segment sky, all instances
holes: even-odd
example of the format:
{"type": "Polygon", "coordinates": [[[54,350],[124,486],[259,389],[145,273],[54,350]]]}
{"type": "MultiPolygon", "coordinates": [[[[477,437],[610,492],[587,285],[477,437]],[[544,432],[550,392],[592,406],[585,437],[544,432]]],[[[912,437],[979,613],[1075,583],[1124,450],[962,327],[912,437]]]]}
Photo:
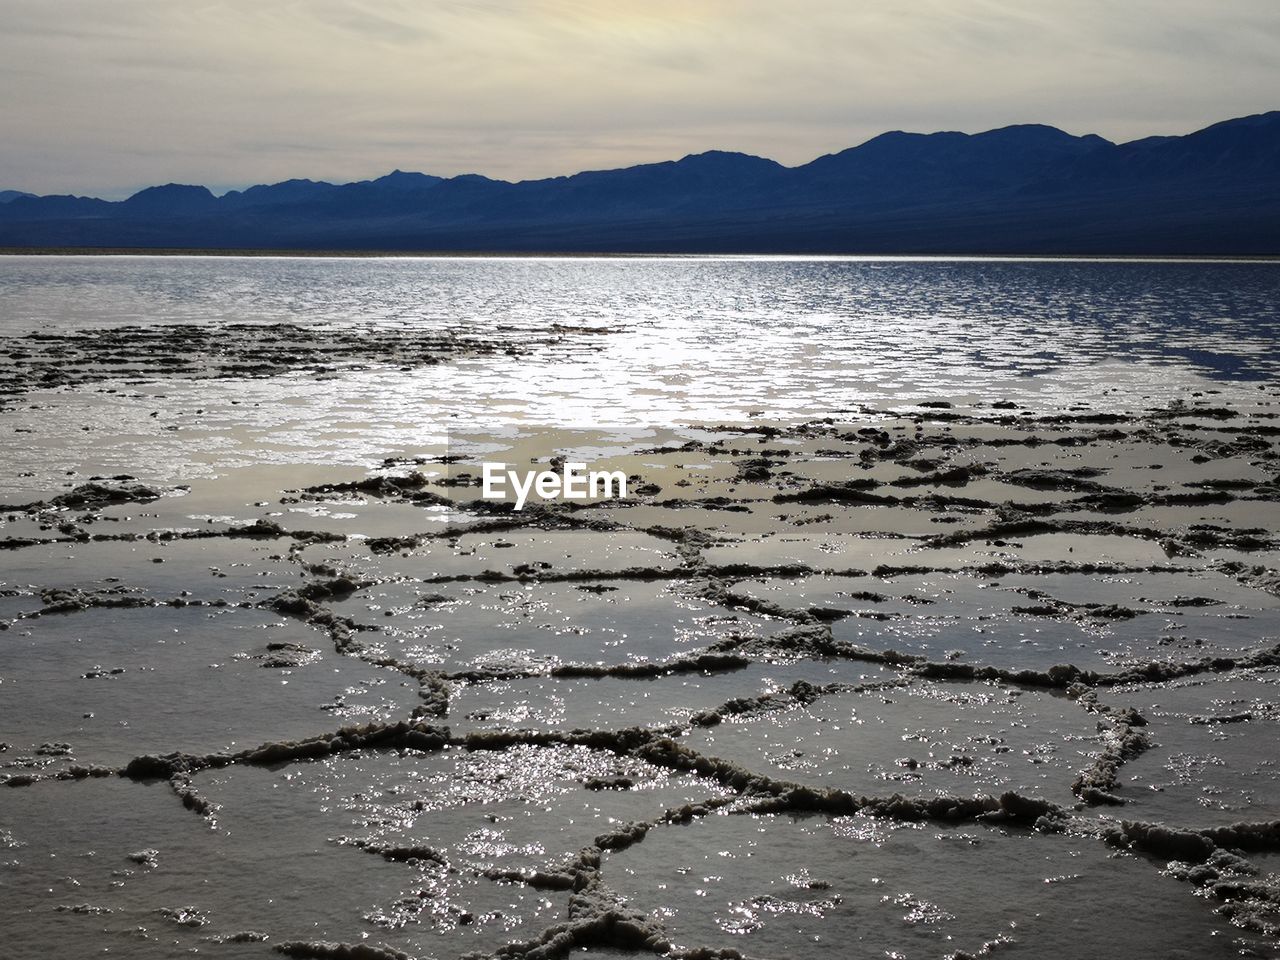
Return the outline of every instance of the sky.
{"type": "Polygon", "coordinates": [[[0,188],[118,198],[157,182],[201,183],[221,191],[299,176],[341,182],[375,177],[396,168],[446,176],[475,172],[514,181],[670,159],[710,149],[740,150],[794,165],[859,143],[886,130],[977,132],[1014,123],[1039,122],[1122,141],[1153,134],[1183,134],[1223,119],[1280,108],[1280,3],[1272,0],[542,0],[0,0],[0,188]]]}

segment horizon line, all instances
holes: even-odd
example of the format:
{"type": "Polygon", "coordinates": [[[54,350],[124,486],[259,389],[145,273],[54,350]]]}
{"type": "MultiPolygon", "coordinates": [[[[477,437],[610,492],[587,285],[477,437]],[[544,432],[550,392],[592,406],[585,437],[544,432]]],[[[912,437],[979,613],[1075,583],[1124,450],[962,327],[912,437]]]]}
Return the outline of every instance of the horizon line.
{"type": "Polygon", "coordinates": [[[465,260],[660,260],[844,262],[1033,262],[1196,263],[1267,264],[1280,263],[1280,254],[1232,255],[1181,254],[995,253],[862,253],[718,252],[586,251],[454,250],[370,250],[331,248],[306,248],[104,247],[47,246],[37,247],[0,246],[0,257],[36,257],[193,258],[324,259],[465,260]]]}

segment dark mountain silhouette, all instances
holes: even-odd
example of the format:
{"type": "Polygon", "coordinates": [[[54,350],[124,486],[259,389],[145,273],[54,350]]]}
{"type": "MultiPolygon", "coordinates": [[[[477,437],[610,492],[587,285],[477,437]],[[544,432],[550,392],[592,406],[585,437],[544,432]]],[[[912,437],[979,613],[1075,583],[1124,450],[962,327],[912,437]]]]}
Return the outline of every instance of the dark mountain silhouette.
{"type": "Polygon", "coordinates": [[[792,169],[753,155],[713,151],[667,162],[514,183],[473,175],[445,178],[397,171],[377,179],[339,185],[296,179],[215,196],[204,187],[173,184],[148,188],[121,202],[66,196],[9,196],[0,208],[0,246],[169,247],[386,250],[768,252],[1280,254],[1280,111],[1222,122],[1183,137],[1152,137],[1121,145],[1040,125],[1018,125],[978,134],[892,132],[792,169]]]}
{"type": "Polygon", "coordinates": [[[146,220],[155,219],[159,220],[186,219],[215,213],[219,205],[218,200],[206,187],[171,184],[147,188],[126,199],[120,206],[119,216],[146,220]]]}
{"type": "Polygon", "coordinates": [[[12,190],[0,190],[0,203],[7,203],[21,197],[29,197],[34,195],[22,191],[12,190]]]}

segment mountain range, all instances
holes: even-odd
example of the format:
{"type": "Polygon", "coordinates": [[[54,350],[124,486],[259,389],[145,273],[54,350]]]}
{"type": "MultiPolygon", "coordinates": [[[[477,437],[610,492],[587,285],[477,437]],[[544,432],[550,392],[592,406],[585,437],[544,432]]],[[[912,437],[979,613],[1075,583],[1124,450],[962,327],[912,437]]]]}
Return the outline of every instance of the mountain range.
{"type": "Polygon", "coordinates": [[[0,190],[0,248],[77,247],[390,251],[637,252],[1280,255],[1280,111],[1225,121],[1184,136],[1151,137],[1118,145],[1095,135],[1075,136],[1045,125],[1016,125],[977,134],[888,132],[858,146],[793,167],[742,153],[711,151],[673,161],[514,183],[472,174],[447,178],[398,170],[377,179],[343,184],[297,179],[216,195],[203,186],[173,184],[149,187],[122,201],[0,190]]]}

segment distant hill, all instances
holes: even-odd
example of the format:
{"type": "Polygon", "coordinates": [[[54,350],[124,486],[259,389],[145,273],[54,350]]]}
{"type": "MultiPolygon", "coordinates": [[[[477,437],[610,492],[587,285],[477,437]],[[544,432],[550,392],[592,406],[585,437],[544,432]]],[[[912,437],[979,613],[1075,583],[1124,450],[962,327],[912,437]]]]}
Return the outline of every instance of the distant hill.
{"type": "Polygon", "coordinates": [[[858,146],[790,168],[764,158],[715,150],[667,162],[514,183],[473,175],[448,178],[398,171],[373,180],[338,185],[299,179],[214,196],[205,187],[173,184],[148,188],[123,201],[0,193],[0,247],[161,247],[459,251],[1204,254],[1208,255],[1280,254],[1280,115],[1279,111],[1222,122],[1185,136],[1148,138],[1121,145],[1040,125],[1018,125],[978,134],[888,132],[858,146]]]}
{"type": "Polygon", "coordinates": [[[7,203],[21,197],[30,197],[35,195],[15,190],[0,190],[0,204],[7,203]]]}

